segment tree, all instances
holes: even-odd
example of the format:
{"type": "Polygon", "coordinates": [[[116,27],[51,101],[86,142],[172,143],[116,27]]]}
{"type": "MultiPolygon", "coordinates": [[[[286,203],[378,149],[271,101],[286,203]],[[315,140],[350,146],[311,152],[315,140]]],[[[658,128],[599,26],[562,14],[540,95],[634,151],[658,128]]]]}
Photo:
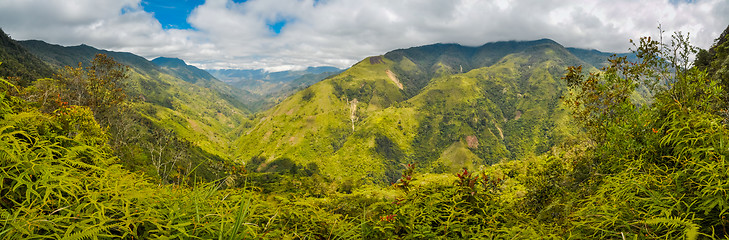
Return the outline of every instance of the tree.
{"type": "MultiPolygon", "coordinates": [[[[170,179],[172,172],[178,167],[184,166],[183,161],[188,158],[188,154],[187,149],[190,148],[189,143],[182,141],[177,138],[172,130],[164,129],[155,129],[157,130],[152,130],[151,141],[146,142],[149,153],[151,163],[154,167],[161,183],[168,183],[173,179],[170,179]]],[[[188,171],[190,167],[190,162],[186,160],[188,171]]]]}
{"type": "Polygon", "coordinates": [[[81,62],[76,68],[67,66],[63,69],[51,79],[43,79],[38,81],[35,86],[35,91],[31,91],[29,97],[42,105],[46,111],[55,111],[59,105],[70,105],[87,106],[92,110],[96,119],[103,125],[109,125],[108,120],[113,115],[112,111],[122,104],[127,97],[123,89],[128,77],[128,67],[116,62],[112,57],[109,57],[104,54],[97,54],[91,63],[91,66],[84,68],[81,62]]]}

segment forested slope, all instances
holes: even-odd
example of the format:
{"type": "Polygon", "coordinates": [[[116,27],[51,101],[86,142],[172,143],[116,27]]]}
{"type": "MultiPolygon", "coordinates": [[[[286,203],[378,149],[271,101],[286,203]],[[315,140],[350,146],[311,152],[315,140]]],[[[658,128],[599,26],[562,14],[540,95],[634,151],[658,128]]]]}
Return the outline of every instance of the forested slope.
{"type": "Polygon", "coordinates": [[[23,47],[15,41],[13,40],[0,29],[0,62],[3,62],[4,66],[0,67],[0,76],[15,82],[22,86],[27,86],[37,79],[47,77],[51,77],[54,73],[50,66],[47,65],[38,58],[29,52],[23,47]]]}
{"type": "Polygon", "coordinates": [[[530,42],[503,42],[486,44],[480,47],[468,47],[452,44],[439,44],[395,51],[363,60],[344,72],[301,91],[265,113],[255,126],[237,140],[238,153],[242,161],[261,165],[260,171],[279,161],[320,168],[335,178],[347,176],[359,181],[379,183],[391,183],[398,179],[400,163],[416,163],[432,172],[456,172],[463,166],[471,167],[533,156],[544,153],[558,143],[574,139],[574,130],[567,122],[567,114],[561,105],[560,98],[567,88],[561,78],[567,66],[581,64],[591,67],[554,41],[544,39],[530,42]]]}
{"type": "MultiPolygon", "coordinates": [[[[119,106],[115,103],[77,105],[55,99],[27,98],[36,91],[0,79],[0,234],[0,238],[16,239],[159,238],[184,239],[310,238],[419,239],[722,239],[727,237],[729,177],[726,103],[727,93],[716,69],[726,69],[725,58],[712,56],[706,65],[692,64],[689,57],[696,53],[679,33],[670,46],[645,38],[638,43],[636,63],[622,57],[614,58],[600,71],[552,56],[565,54],[552,44],[538,44],[530,51],[504,55],[490,66],[475,68],[462,74],[440,74],[410,98],[388,74],[389,67],[399,63],[384,57],[369,58],[340,75],[294,95],[293,99],[334,105],[333,109],[314,104],[295,105],[291,99],[268,112],[271,123],[261,119],[258,126],[269,124],[273,138],[282,127],[305,128],[322,135],[336,126],[349,132],[338,149],[344,149],[356,139],[370,139],[364,150],[351,149],[349,153],[368,152],[377,158],[403,161],[391,186],[366,185],[329,178],[332,170],[358,174],[355,159],[339,162],[341,169],[303,165],[296,159],[275,158],[273,163],[257,157],[258,165],[226,165],[224,175],[212,182],[190,181],[191,175],[180,175],[181,181],[161,182],[120,166],[107,131],[99,121],[99,110],[119,106]],[[412,164],[407,143],[418,134],[403,131],[419,124],[419,111],[435,104],[432,114],[442,118],[456,106],[474,99],[502,99],[511,90],[535,91],[533,96],[545,101],[557,95],[566,121],[575,131],[544,152],[539,151],[489,165],[476,162],[449,162],[454,167],[468,167],[456,173],[433,173],[436,161],[412,164]],[[295,115],[305,110],[331,118],[348,117],[327,126],[314,124],[323,119],[295,115]],[[640,88],[646,88],[650,102],[637,104],[632,95],[640,88]],[[559,88],[549,79],[563,83],[564,91],[551,91],[559,88]],[[486,80],[492,73],[507,81],[486,80]],[[380,129],[378,123],[387,123],[392,131],[380,129]],[[502,91],[489,92],[480,82],[502,91]],[[565,74],[553,77],[551,66],[565,74]],[[687,57],[669,59],[676,51],[687,57]],[[58,104],[51,113],[44,104],[58,104]],[[297,126],[299,116],[309,125],[297,126]]],[[[515,96],[516,110],[523,109],[520,120],[545,110],[515,96]]],[[[495,105],[484,119],[516,121],[510,113],[495,105]]],[[[122,68],[100,55],[89,70],[122,68]]],[[[449,121],[464,131],[473,127],[454,114],[449,121]]],[[[310,137],[302,140],[326,154],[326,145],[310,137]]],[[[468,146],[476,143],[469,136],[460,142],[477,158],[479,153],[468,146]]],[[[534,144],[542,135],[526,137],[534,144]]],[[[503,145],[510,155],[515,148],[503,145]]],[[[64,83],[58,79],[47,84],[64,83]]],[[[431,141],[449,138],[433,137],[431,141]]]]}
{"type": "Polygon", "coordinates": [[[183,75],[182,69],[164,69],[145,59],[130,53],[106,51],[84,45],[69,47],[49,44],[41,41],[29,40],[16,44],[19,48],[46,62],[43,66],[53,66],[55,73],[37,81],[34,79],[22,97],[39,104],[41,111],[50,113],[58,110],[59,104],[90,106],[101,126],[108,129],[110,145],[125,167],[131,170],[144,172],[163,181],[175,181],[194,170],[196,176],[210,180],[221,177],[223,169],[230,164],[230,143],[236,129],[248,122],[249,112],[236,96],[232,88],[208,75],[204,76],[190,75],[186,80],[201,79],[194,84],[183,80],[173,75],[183,75]],[[111,102],[101,103],[91,99],[115,99],[111,102]],[[109,88],[107,93],[97,92],[105,86],[109,88]],[[100,107],[113,102],[114,107],[100,107]],[[93,79],[100,79],[103,83],[94,83],[93,79]]]}

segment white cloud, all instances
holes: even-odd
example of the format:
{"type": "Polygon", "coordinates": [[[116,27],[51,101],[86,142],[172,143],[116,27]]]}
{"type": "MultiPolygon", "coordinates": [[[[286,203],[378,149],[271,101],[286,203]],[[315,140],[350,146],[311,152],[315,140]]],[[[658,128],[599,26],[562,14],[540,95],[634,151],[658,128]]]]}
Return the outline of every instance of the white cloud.
{"type": "Polygon", "coordinates": [[[54,43],[73,45],[84,43],[101,48],[131,52],[150,58],[158,56],[180,57],[193,64],[207,68],[266,68],[270,70],[323,65],[347,67],[367,56],[381,54],[390,50],[440,42],[451,42],[474,46],[494,41],[550,38],[566,46],[593,48],[605,51],[626,52],[630,46],[628,39],[648,35],[657,35],[659,22],[667,32],[677,31],[690,32],[694,44],[704,48],[708,48],[729,22],[729,0],[703,0],[692,3],[671,4],[666,0],[597,0],[568,2],[553,0],[503,0],[495,1],[461,0],[444,1],[390,0],[324,0],[316,2],[312,0],[252,0],[242,3],[235,3],[229,0],[210,0],[195,9],[187,19],[196,30],[164,30],[152,14],[143,11],[138,0],[2,0],[0,4],[0,27],[17,39],[39,39],[54,43]],[[267,25],[284,20],[288,22],[277,36],[267,25]]]}

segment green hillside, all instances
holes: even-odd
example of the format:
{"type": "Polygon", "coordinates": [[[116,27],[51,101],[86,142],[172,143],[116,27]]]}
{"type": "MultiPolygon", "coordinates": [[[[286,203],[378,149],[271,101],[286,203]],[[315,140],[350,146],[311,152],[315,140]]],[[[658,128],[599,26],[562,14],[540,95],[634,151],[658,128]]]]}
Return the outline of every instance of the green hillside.
{"type": "Polygon", "coordinates": [[[0,77],[16,82],[21,86],[27,86],[37,79],[41,78],[50,77],[55,73],[49,66],[28,51],[21,45],[8,36],[0,28],[0,61],[3,65],[0,65],[0,77]]]}
{"type": "Polygon", "coordinates": [[[312,164],[324,171],[330,172],[336,169],[343,169],[340,164],[332,161],[321,161],[322,158],[329,157],[342,146],[353,131],[352,123],[354,118],[355,129],[359,128],[360,118],[364,119],[367,114],[383,109],[396,102],[403,100],[403,95],[394,83],[388,79],[386,72],[387,64],[372,64],[372,58],[364,60],[336,77],[323,81],[297,93],[265,113],[254,128],[245,132],[236,145],[241,158],[247,160],[253,157],[264,155],[269,161],[288,158],[301,165],[307,166],[312,164]],[[356,106],[354,116],[352,112],[352,106],[356,106]]]}
{"type": "Polygon", "coordinates": [[[96,55],[84,68],[61,68],[53,79],[38,79],[28,88],[0,79],[0,239],[726,239],[729,234],[729,181],[727,113],[722,73],[727,68],[724,33],[713,48],[697,55],[694,67],[689,60],[695,50],[679,33],[669,45],[643,38],[636,50],[637,62],[618,56],[598,70],[588,64],[604,53],[577,55],[550,40],[494,43],[475,48],[441,44],[401,50],[365,59],[344,72],[298,92],[250,122],[242,118],[240,126],[216,127],[229,122],[210,118],[210,109],[189,100],[214,101],[217,108],[231,105],[207,88],[174,77],[175,71],[132,65],[130,70],[104,54],[96,55]],[[239,164],[224,161],[200,142],[218,143],[216,139],[186,136],[197,133],[191,123],[202,118],[211,131],[239,136],[233,146],[239,164]],[[152,175],[131,170],[125,152],[151,163],[152,175]],[[145,96],[163,96],[171,98],[171,108],[143,100],[145,96]],[[131,99],[125,99],[124,88],[130,90],[131,99]]]}
{"type": "Polygon", "coordinates": [[[466,165],[472,167],[533,156],[546,152],[556,144],[574,139],[574,129],[569,126],[566,113],[559,103],[567,85],[560,79],[566,66],[587,64],[550,39],[529,42],[504,42],[487,44],[480,47],[467,47],[451,44],[439,44],[395,51],[363,60],[344,72],[301,91],[265,113],[256,125],[239,138],[236,145],[239,160],[246,162],[257,157],[267,159],[258,169],[263,169],[285,158],[303,166],[316,166],[335,178],[349,178],[375,183],[391,183],[399,177],[400,163],[417,163],[433,172],[455,172],[466,165]]]}
{"type": "Polygon", "coordinates": [[[163,68],[139,56],[129,53],[101,50],[85,45],[65,47],[32,40],[19,42],[32,53],[60,71],[65,66],[83,66],[88,67],[97,54],[104,54],[129,68],[129,76],[123,87],[128,101],[126,113],[123,118],[112,118],[107,122],[100,122],[104,126],[114,125],[109,129],[112,135],[112,146],[130,169],[148,172],[152,176],[158,175],[150,165],[153,159],[158,158],[170,162],[168,169],[183,168],[182,172],[191,171],[197,164],[204,163],[198,170],[201,174],[211,178],[215,177],[215,165],[223,165],[229,158],[230,145],[234,130],[247,122],[248,111],[229,86],[213,78],[203,71],[187,65],[163,68]],[[178,163],[175,159],[189,155],[185,161],[178,163]]]}

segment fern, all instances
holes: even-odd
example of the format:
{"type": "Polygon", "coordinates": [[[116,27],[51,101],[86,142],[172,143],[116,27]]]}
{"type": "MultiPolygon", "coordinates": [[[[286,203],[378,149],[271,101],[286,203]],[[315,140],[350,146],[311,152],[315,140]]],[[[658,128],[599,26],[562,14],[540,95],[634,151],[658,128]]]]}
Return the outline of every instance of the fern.
{"type": "Polygon", "coordinates": [[[686,219],[682,219],[678,217],[655,217],[641,222],[643,223],[651,225],[665,226],[669,228],[683,228],[683,235],[686,239],[693,240],[697,239],[699,232],[699,226],[691,221],[686,219]]]}
{"type": "Polygon", "coordinates": [[[112,225],[108,225],[106,226],[99,226],[88,228],[85,229],[80,232],[68,235],[63,237],[62,240],[77,240],[92,239],[96,239],[100,232],[105,231],[106,231],[112,227],[114,226],[112,225]]]}

